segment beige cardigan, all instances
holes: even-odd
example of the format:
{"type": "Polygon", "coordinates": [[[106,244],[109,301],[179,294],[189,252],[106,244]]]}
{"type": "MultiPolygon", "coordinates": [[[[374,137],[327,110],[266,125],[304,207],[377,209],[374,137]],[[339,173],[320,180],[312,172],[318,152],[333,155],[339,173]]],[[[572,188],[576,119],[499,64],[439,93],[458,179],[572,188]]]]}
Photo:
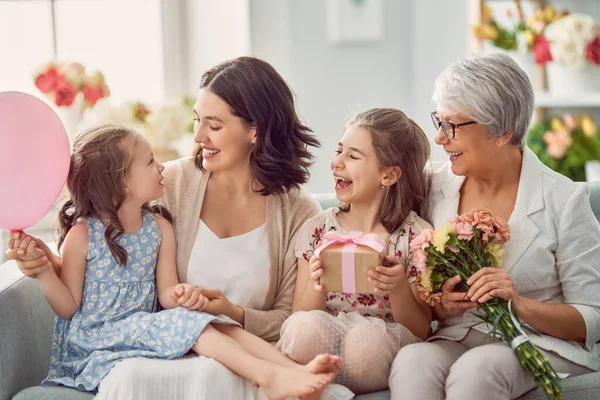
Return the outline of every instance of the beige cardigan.
{"type": "MultiPolygon", "coordinates": [[[[317,214],[321,209],[318,203],[304,189],[290,191],[282,195],[272,195],[267,197],[267,211],[266,224],[270,263],[270,281],[263,311],[245,308],[244,326],[246,330],[268,341],[278,341],[281,324],[291,314],[291,310],[297,271],[297,262],[293,246],[297,233],[306,220],[317,214]]],[[[204,173],[195,166],[192,158],[185,158],[166,163],[164,172],[165,194],[162,201],[173,215],[177,242],[177,265],[178,275],[181,282],[187,282],[187,270],[198,227],[203,200],[210,173],[204,173]]]]}

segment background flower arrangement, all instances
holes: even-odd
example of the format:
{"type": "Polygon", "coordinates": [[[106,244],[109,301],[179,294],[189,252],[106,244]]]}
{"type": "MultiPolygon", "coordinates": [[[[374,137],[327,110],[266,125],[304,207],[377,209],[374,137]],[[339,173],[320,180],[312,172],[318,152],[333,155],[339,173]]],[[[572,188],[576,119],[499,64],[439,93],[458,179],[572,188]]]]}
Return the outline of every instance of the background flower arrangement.
{"type": "Polygon", "coordinates": [[[82,96],[84,101],[84,107],[93,107],[97,101],[110,95],[110,91],[101,72],[97,71],[91,74],[87,74],[84,66],[78,62],[62,63],[51,62],[44,65],[37,70],[34,75],[34,81],[35,85],[42,93],[46,94],[55,105],[59,107],[68,107],[73,105],[77,98],[82,96]]]}
{"type": "Polygon", "coordinates": [[[538,122],[530,128],[527,137],[529,147],[545,165],[575,181],[586,181],[586,163],[591,161],[600,160],[600,138],[597,133],[597,126],[591,117],[586,114],[576,117],[571,114],[567,114],[560,118],[556,117],[538,122]]]}
{"type": "MultiPolygon", "coordinates": [[[[485,2],[482,12],[482,23],[473,27],[473,32],[479,40],[488,41],[496,48],[507,50],[515,50],[523,48],[532,53],[537,64],[542,65],[552,61],[573,67],[578,67],[587,62],[600,66],[600,30],[596,25],[592,17],[582,14],[571,14],[566,9],[559,12],[550,5],[538,10],[526,20],[521,3],[519,0],[515,1],[517,12],[517,19],[512,27],[501,26],[494,17],[491,8],[485,2]]],[[[514,18],[512,11],[508,8],[506,11],[509,17],[514,18]]]]}
{"type": "Polygon", "coordinates": [[[97,124],[114,122],[132,126],[140,130],[152,145],[160,161],[165,161],[182,156],[190,156],[193,150],[193,135],[194,117],[193,108],[194,98],[183,97],[175,101],[153,107],[141,101],[131,102],[118,106],[111,104],[108,99],[99,101],[94,109],[86,114],[80,130],[97,124]]]}

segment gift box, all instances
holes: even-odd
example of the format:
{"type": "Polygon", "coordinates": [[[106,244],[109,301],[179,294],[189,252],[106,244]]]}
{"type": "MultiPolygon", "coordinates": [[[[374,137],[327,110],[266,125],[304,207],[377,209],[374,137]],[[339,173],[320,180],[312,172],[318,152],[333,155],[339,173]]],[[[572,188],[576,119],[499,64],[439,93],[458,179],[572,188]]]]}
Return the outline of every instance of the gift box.
{"type": "Polygon", "coordinates": [[[322,244],[316,249],[315,253],[320,260],[323,271],[320,281],[325,291],[330,292],[373,294],[375,287],[368,282],[368,271],[378,266],[384,265],[384,256],[387,252],[389,235],[383,235],[371,233],[351,232],[344,234],[332,231],[326,234],[322,244]]]}

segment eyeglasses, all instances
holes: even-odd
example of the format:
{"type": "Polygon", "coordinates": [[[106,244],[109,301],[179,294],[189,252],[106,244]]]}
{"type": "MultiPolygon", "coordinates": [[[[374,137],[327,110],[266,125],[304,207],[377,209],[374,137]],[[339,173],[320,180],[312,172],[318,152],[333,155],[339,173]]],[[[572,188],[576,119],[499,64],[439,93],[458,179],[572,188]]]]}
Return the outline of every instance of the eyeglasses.
{"type": "Polygon", "coordinates": [[[451,122],[439,119],[436,111],[430,113],[433,124],[436,130],[440,130],[440,126],[444,135],[450,139],[455,139],[455,129],[459,127],[478,123],[475,121],[470,121],[458,124],[455,124],[451,122]]]}

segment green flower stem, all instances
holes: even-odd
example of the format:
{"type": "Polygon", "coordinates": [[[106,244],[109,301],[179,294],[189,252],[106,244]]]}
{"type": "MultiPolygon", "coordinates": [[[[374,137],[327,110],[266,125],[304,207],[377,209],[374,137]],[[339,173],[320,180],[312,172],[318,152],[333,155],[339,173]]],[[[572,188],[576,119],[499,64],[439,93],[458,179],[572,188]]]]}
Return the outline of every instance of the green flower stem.
{"type": "MultiPolygon", "coordinates": [[[[528,370],[532,375],[536,384],[544,390],[549,399],[556,400],[562,399],[560,379],[545,355],[538,350],[529,340],[518,346],[515,350],[515,352],[522,366],[528,370]]],[[[521,334],[512,321],[507,302],[498,298],[494,299],[480,306],[479,310],[483,312],[479,317],[491,326],[490,335],[499,334],[505,342],[509,344],[517,337],[521,334]]]]}

